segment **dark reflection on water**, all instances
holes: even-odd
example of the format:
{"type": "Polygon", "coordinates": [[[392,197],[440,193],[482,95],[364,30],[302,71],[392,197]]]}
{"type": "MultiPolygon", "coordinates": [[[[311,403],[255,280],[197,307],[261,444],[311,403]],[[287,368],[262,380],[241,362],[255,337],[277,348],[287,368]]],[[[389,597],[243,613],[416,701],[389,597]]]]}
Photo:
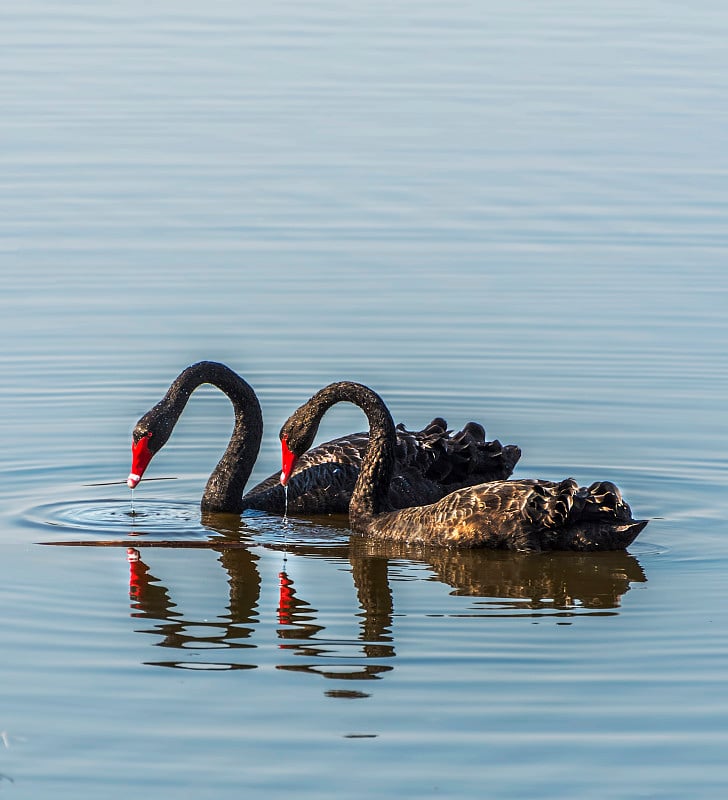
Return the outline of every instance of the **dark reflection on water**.
{"type": "MultiPolygon", "coordinates": [[[[266,550],[280,551],[283,561],[278,575],[277,637],[279,649],[295,657],[295,663],[275,664],[278,670],[304,673],[331,679],[359,681],[379,679],[394,668],[396,636],[393,624],[396,606],[389,577],[401,575],[403,568],[425,566],[430,577],[452,588],[451,595],[474,598],[474,605],[454,614],[451,608],[441,611],[445,616],[529,616],[615,613],[631,584],[647,581],[638,559],[626,552],[583,554],[522,554],[479,550],[457,551],[369,541],[356,537],[333,543],[305,542],[297,525],[288,523],[285,541],[262,543],[266,550]],[[326,563],[326,569],[340,571],[342,563],[348,563],[360,612],[353,612],[358,634],[352,640],[330,639],[313,599],[301,597],[287,566],[288,558],[303,559],[313,558],[326,563]]],[[[259,606],[262,584],[258,541],[251,540],[249,528],[241,518],[208,516],[203,523],[217,536],[213,541],[189,543],[217,551],[219,564],[227,575],[228,599],[227,608],[211,621],[180,613],[167,587],[151,571],[154,549],[161,546],[186,546],[181,542],[137,541],[127,551],[130,566],[129,593],[131,617],[154,623],[137,631],[155,637],[154,645],[184,652],[185,657],[143,662],[150,665],[189,669],[253,669],[260,665],[254,657],[260,626],[259,606]],[[245,663],[239,662],[232,653],[246,651],[245,663]],[[214,658],[205,658],[207,651],[214,651],[214,658]]],[[[343,691],[328,696],[352,698],[360,695],[343,691]]],[[[333,532],[340,532],[337,522],[333,524],[333,532]]],[[[436,608],[429,615],[439,615],[436,608]]]]}
{"type": "MultiPolygon", "coordinates": [[[[138,631],[161,637],[156,646],[187,650],[194,649],[233,650],[251,648],[255,645],[242,641],[251,637],[257,617],[256,612],[260,589],[260,578],[255,563],[259,558],[247,548],[224,548],[218,558],[228,575],[229,601],[227,612],[214,621],[187,620],[178,612],[167,588],[152,575],[147,564],[142,560],[138,549],[131,548],[127,551],[130,565],[129,594],[133,617],[161,621],[150,628],[138,631]]],[[[191,668],[188,662],[164,661],[155,663],[161,666],[179,666],[191,668]]],[[[254,664],[248,665],[224,661],[229,668],[255,668],[254,664]]],[[[207,664],[211,669],[219,669],[223,666],[218,660],[207,664]]],[[[195,668],[202,668],[203,664],[195,663],[195,668]]]]}
{"type": "Polygon", "coordinates": [[[352,541],[352,549],[376,558],[405,559],[423,562],[433,571],[436,579],[452,587],[452,594],[482,598],[485,606],[530,609],[571,609],[580,606],[589,609],[614,609],[619,607],[622,597],[629,589],[631,583],[646,582],[646,576],[637,559],[626,551],[590,553],[512,553],[500,551],[478,550],[455,551],[438,548],[419,548],[392,543],[381,544],[359,539],[352,541]],[[504,606],[502,600],[517,600],[504,606]]]}

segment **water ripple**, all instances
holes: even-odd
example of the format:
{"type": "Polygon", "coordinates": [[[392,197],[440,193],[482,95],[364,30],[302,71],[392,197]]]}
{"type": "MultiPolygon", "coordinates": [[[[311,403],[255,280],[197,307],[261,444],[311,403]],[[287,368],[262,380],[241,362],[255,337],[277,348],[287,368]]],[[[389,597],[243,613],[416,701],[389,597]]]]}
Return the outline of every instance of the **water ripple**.
{"type": "Polygon", "coordinates": [[[275,549],[303,547],[308,552],[322,556],[348,543],[349,533],[346,517],[323,518],[317,521],[281,518],[264,512],[250,511],[241,516],[233,514],[201,514],[198,503],[175,500],[146,500],[132,504],[115,499],[56,501],[30,508],[21,515],[19,524],[43,533],[43,543],[52,544],[118,545],[151,546],[206,546],[210,544],[252,542],[275,549]]]}
{"type": "Polygon", "coordinates": [[[133,505],[115,500],[78,500],[46,504],[27,510],[22,521],[56,541],[61,536],[72,535],[74,541],[87,542],[91,540],[108,541],[110,537],[144,537],[156,539],[209,539],[211,531],[201,523],[199,507],[194,503],[146,500],[133,505]]]}

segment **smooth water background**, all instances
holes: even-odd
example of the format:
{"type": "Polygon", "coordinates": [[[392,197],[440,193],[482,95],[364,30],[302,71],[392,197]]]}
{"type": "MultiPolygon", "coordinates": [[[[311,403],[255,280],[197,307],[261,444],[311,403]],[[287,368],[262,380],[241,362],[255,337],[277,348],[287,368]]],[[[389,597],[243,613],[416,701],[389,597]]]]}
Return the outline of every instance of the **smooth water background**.
{"type": "MultiPolygon", "coordinates": [[[[239,797],[241,791],[268,797],[722,797],[728,785],[728,565],[726,425],[728,197],[728,12],[718,3],[312,3],[30,2],[0,10],[1,442],[0,795],[20,798],[239,797]],[[253,481],[278,469],[277,429],[289,412],[330,379],[357,379],[377,388],[400,421],[415,429],[441,414],[455,427],[477,418],[492,436],[523,447],[517,476],[615,480],[638,515],[652,520],[627,554],[531,556],[378,549],[351,541],[341,519],[322,524],[259,515],[200,519],[198,497],[232,427],[229,403],[212,389],[200,389],[148,475],[178,478],[137,488],[133,519],[127,487],[86,485],[126,478],[132,425],[184,366],[200,359],[222,360],[248,378],[260,396],[267,428],[253,481]]],[[[322,428],[322,438],[364,426],[358,410],[337,408],[322,428]]]]}

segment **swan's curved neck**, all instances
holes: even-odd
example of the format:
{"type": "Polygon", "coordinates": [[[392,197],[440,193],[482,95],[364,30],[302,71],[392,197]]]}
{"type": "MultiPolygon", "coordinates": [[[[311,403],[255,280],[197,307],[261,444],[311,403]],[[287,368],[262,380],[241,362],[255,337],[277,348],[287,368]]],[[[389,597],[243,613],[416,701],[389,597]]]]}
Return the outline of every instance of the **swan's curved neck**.
{"type": "Polygon", "coordinates": [[[214,385],[226,394],[232,402],[235,415],[234,428],[227,448],[209,478],[201,502],[202,511],[239,513],[244,488],[255,463],[262,439],[263,423],[260,405],[252,387],[236,373],[224,365],[216,362],[200,362],[185,369],[174,382],[159,405],[165,407],[171,424],[170,431],[183,411],[193,391],[202,384],[207,383],[214,385]]]}
{"type": "Polygon", "coordinates": [[[389,411],[379,395],[364,385],[351,382],[338,382],[321,390],[309,401],[316,426],[327,410],[334,404],[344,401],[351,402],[363,410],[369,422],[369,443],[362,461],[361,469],[353,491],[350,503],[350,520],[365,521],[384,511],[391,510],[388,499],[389,487],[394,472],[396,439],[395,424],[389,411]]]}

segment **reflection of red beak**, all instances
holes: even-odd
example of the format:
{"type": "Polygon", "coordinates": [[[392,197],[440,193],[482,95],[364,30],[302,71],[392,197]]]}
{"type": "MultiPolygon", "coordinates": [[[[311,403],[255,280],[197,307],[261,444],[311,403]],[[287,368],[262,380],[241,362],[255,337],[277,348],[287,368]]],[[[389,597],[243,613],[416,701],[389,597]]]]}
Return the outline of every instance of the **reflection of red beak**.
{"type": "Polygon", "coordinates": [[[149,448],[149,436],[143,436],[136,442],[132,442],[132,462],[131,471],[127,480],[127,484],[131,489],[135,488],[140,481],[153,455],[149,448]]]}
{"type": "Polygon", "coordinates": [[[281,439],[282,457],[282,471],[280,477],[280,481],[281,485],[286,486],[290,478],[297,459],[297,457],[288,447],[286,439],[281,439]]]}
{"type": "Polygon", "coordinates": [[[281,624],[290,624],[294,593],[293,582],[288,576],[286,571],[279,572],[279,598],[278,619],[281,624]]]}
{"type": "Polygon", "coordinates": [[[129,595],[130,599],[133,603],[137,603],[143,590],[144,579],[147,569],[146,565],[142,562],[139,550],[135,548],[127,548],[127,559],[130,565],[129,588],[129,595]]]}

